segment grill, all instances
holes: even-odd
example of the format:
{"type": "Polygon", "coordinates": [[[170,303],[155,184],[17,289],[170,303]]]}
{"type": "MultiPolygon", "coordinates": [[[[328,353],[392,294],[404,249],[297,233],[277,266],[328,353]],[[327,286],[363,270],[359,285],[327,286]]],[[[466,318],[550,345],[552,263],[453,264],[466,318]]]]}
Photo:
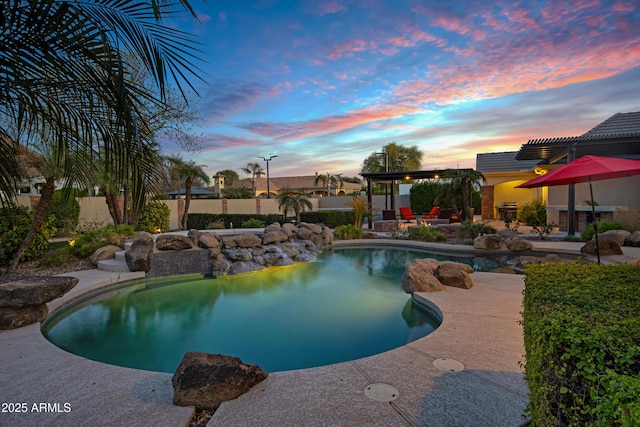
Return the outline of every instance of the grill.
{"type": "Polygon", "coordinates": [[[515,220],[517,216],[517,202],[504,202],[498,207],[498,211],[500,218],[504,221],[508,221],[515,220]]]}

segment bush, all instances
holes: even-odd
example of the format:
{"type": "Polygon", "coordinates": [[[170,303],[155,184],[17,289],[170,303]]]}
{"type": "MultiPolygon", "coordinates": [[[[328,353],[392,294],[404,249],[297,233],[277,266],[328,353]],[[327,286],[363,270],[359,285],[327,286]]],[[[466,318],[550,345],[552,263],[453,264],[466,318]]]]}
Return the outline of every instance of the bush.
{"type": "Polygon", "coordinates": [[[56,236],[69,236],[73,234],[78,224],[80,211],[80,207],[74,195],[72,195],[66,200],[64,196],[63,190],[56,190],[53,195],[53,198],[47,214],[54,217],[52,224],[56,229],[56,236]]]}
{"type": "MultiPolygon", "coordinates": [[[[11,260],[26,236],[31,227],[35,213],[26,207],[17,205],[8,205],[0,209],[0,265],[6,265],[11,260]]],[[[53,217],[49,216],[44,221],[39,231],[36,235],[31,244],[19,262],[41,258],[48,251],[49,247],[48,239],[52,237],[56,231],[52,224],[53,217]]]]}
{"type": "Polygon", "coordinates": [[[145,205],[142,211],[137,227],[138,230],[145,231],[151,233],[159,233],[168,231],[170,227],[170,208],[164,203],[160,201],[151,201],[145,205]]]}
{"type": "Polygon", "coordinates": [[[531,264],[526,269],[523,318],[522,322],[526,355],[525,378],[530,389],[528,411],[535,425],[640,425],[640,412],[637,402],[640,395],[640,297],[636,287],[640,280],[640,269],[630,265],[563,264],[559,265],[531,264]]]}
{"type": "Polygon", "coordinates": [[[340,225],[334,229],[334,236],[341,240],[354,239],[358,239],[362,237],[362,229],[352,224],[346,225],[340,225]]]}
{"type": "Polygon", "coordinates": [[[340,210],[332,211],[328,210],[326,211],[311,211],[301,212],[301,221],[309,223],[324,224],[328,227],[334,229],[341,225],[353,225],[355,222],[355,213],[350,210],[340,210]]]}
{"type": "Polygon", "coordinates": [[[72,254],[80,258],[86,258],[93,254],[98,248],[109,245],[121,246],[124,241],[134,235],[133,228],[129,225],[116,225],[110,224],[102,228],[95,230],[89,230],[75,239],[69,242],[72,254]]]}
{"type": "Polygon", "coordinates": [[[480,235],[489,234],[494,234],[497,230],[486,222],[474,222],[470,220],[466,220],[462,221],[461,225],[458,231],[459,236],[462,238],[469,237],[474,239],[480,235]]]}
{"type": "Polygon", "coordinates": [[[264,224],[271,224],[275,222],[283,223],[283,218],[281,214],[269,214],[265,215],[247,214],[220,214],[198,213],[191,213],[188,215],[187,228],[190,229],[195,229],[199,230],[216,228],[220,228],[220,224],[224,224],[223,228],[238,228],[244,222],[252,219],[256,219],[260,221],[264,224]],[[219,224],[218,225],[214,227],[215,224],[219,224]]]}
{"type": "Polygon", "coordinates": [[[408,240],[416,240],[426,242],[443,242],[447,241],[447,237],[442,231],[437,228],[427,227],[416,227],[410,229],[408,236],[408,240]]]}
{"type": "Polygon", "coordinates": [[[543,226],[547,224],[547,219],[546,206],[539,198],[533,201],[526,204],[518,211],[517,218],[520,222],[523,222],[533,227],[538,227],[543,226]]]}
{"type": "MultiPolygon", "coordinates": [[[[622,224],[616,221],[610,221],[605,220],[601,221],[598,221],[598,233],[603,233],[609,230],[624,230],[625,228],[622,224]]],[[[593,238],[595,233],[594,228],[592,223],[589,223],[581,233],[581,237],[583,241],[588,241],[593,238]]]]}
{"type": "Polygon", "coordinates": [[[251,219],[242,222],[241,227],[242,228],[262,228],[266,227],[264,222],[254,218],[249,218],[251,219]]]}

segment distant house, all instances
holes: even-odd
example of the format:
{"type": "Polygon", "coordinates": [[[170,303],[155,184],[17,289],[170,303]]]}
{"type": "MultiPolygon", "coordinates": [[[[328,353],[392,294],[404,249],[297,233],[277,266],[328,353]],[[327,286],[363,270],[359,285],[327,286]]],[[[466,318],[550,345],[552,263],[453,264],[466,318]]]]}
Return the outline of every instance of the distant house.
{"type": "MultiPolygon", "coordinates": [[[[214,191],[207,188],[195,187],[191,187],[191,196],[193,199],[218,198],[218,193],[214,191]]],[[[186,188],[181,188],[180,190],[176,190],[167,192],[166,195],[170,196],[173,199],[184,197],[186,194],[186,188]]]]}
{"type": "MultiPolygon", "coordinates": [[[[560,225],[561,230],[571,228],[569,213],[573,210],[573,222],[577,225],[574,231],[580,231],[591,218],[590,208],[587,202],[590,198],[588,184],[575,184],[575,204],[573,209],[569,208],[568,186],[546,187],[531,189],[515,189],[517,185],[578,158],[587,155],[633,159],[640,159],[640,112],[629,113],[617,113],[580,136],[537,139],[530,140],[516,152],[507,152],[478,154],[476,160],[476,169],[485,176],[482,194],[482,211],[483,219],[499,218],[504,207],[514,205],[518,206],[538,198],[543,200],[547,205],[548,221],[560,225]]],[[[593,182],[594,197],[597,203],[596,215],[604,219],[613,219],[621,210],[640,208],[640,176],[620,179],[593,182]]]]}
{"type": "MultiPolygon", "coordinates": [[[[272,196],[276,196],[285,192],[299,193],[303,191],[313,196],[326,196],[347,195],[358,192],[362,189],[362,184],[346,182],[340,183],[325,183],[320,179],[316,184],[316,175],[307,176],[271,177],[268,186],[266,177],[259,177],[255,178],[255,197],[264,197],[268,195],[267,188],[272,196]]],[[[236,187],[253,189],[253,181],[250,177],[236,182],[231,187],[236,187]]]]}

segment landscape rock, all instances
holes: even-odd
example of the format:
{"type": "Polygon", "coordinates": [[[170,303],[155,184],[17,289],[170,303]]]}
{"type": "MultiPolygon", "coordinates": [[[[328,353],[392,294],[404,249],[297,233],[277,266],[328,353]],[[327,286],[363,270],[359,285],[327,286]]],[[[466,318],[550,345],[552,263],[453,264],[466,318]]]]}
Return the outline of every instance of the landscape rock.
{"type": "Polygon", "coordinates": [[[632,246],[636,247],[640,246],[640,231],[635,231],[629,235],[625,238],[624,245],[627,246],[632,246]]]}
{"type": "Polygon", "coordinates": [[[421,292],[427,292],[440,291],[446,288],[432,272],[438,267],[437,261],[433,259],[418,259],[407,266],[401,280],[406,293],[421,292]]]}
{"type": "Polygon", "coordinates": [[[7,330],[14,329],[29,325],[34,323],[41,322],[47,317],[48,309],[46,304],[37,305],[22,307],[0,307],[0,330],[7,330]]]}
{"type": "Polygon", "coordinates": [[[489,234],[476,237],[473,244],[474,248],[478,249],[493,250],[498,250],[504,248],[504,239],[501,235],[495,234],[489,234]]]}
{"type": "Polygon", "coordinates": [[[193,248],[193,243],[192,239],[186,236],[179,235],[173,234],[162,234],[157,237],[155,243],[157,249],[162,251],[171,250],[178,251],[185,250],[193,248]]]}
{"type": "Polygon", "coordinates": [[[247,248],[229,248],[222,251],[230,261],[250,261],[253,257],[252,251],[247,248]]]}
{"type": "Polygon", "coordinates": [[[310,240],[314,234],[313,231],[306,227],[301,227],[298,229],[297,236],[298,238],[304,240],[310,240]]]}
{"type": "Polygon", "coordinates": [[[547,254],[542,258],[541,262],[547,264],[557,264],[562,263],[564,262],[560,256],[555,254],[547,254]]]}
{"type": "Polygon", "coordinates": [[[378,239],[379,237],[380,236],[376,233],[368,231],[363,231],[362,238],[365,239],[378,239]]]}
{"type": "Polygon", "coordinates": [[[119,246],[112,245],[108,245],[99,248],[89,257],[89,261],[96,266],[97,266],[99,262],[105,260],[110,259],[114,259],[116,253],[122,250],[119,246]]]}
{"type": "Polygon", "coordinates": [[[473,268],[469,265],[450,261],[441,261],[434,272],[439,281],[446,286],[456,287],[458,288],[469,289],[473,287],[473,282],[470,276],[473,272],[473,268]]]}
{"type": "Polygon", "coordinates": [[[530,250],[532,249],[533,245],[530,241],[522,239],[518,237],[514,237],[506,239],[505,244],[508,250],[512,252],[520,252],[530,250]]]}
{"type": "Polygon", "coordinates": [[[216,410],[222,402],[235,399],[248,391],[254,386],[267,378],[268,374],[255,364],[244,364],[240,358],[217,354],[210,354],[193,351],[188,351],[171,379],[174,390],[173,403],[180,406],[193,406],[199,409],[216,410]]]}
{"type": "Polygon", "coordinates": [[[224,245],[228,247],[233,247],[250,248],[257,247],[261,246],[262,242],[261,238],[254,234],[237,234],[239,235],[223,236],[222,239],[224,245]]]}
{"type": "Polygon", "coordinates": [[[277,231],[281,231],[282,227],[279,222],[275,222],[265,227],[264,232],[266,234],[270,232],[277,231]]]}
{"type": "Polygon", "coordinates": [[[284,242],[289,240],[289,235],[279,229],[278,230],[266,232],[262,237],[262,245],[266,245],[274,243],[284,242]]]}
{"type": "Polygon", "coordinates": [[[0,307],[14,307],[37,306],[49,302],[62,296],[71,289],[78,283],[79,279],[74,277],[66,276],[42,276],[40,277],[28,277],[0,284],[0,307]]]}
{"type": "MultiPolygon", "coordinates": [[[[631,233],[626,230],[609,230],[598,235],[600,241],[612,240],[616,242],[620,246],[624,246],[626,237],[628,237],[631,233]]],[[[591,239],[595,239],[595,236],[591,239]]]]}
{"type": "Polygon", "coordinates": [[[231,264],[231,266],[228,271],[229,274],[239,274],[264,269],[264,266],[252,261],[238,261],[231,264]]]}
{"type": "Polygon", "coordinates": [[[134,241],[130,249],[125,252],[125,259],[128,267],[131,272],[140,271],[149,272],[151,268],[151,264],[153,255],[154,242],[150,235],[148,237],[144,237],[134,241]]]}
{"type": "Polygon", "coordinates": [[[296,234],[298,231],[298,227],[295,225],[291,223],[284,223],[282,226],[283,231],[284,230],[286,230],[290,233],[288,234],[296,234]]]}
{"type": "Polygon", "coordinates": [[[333,243],[334,239],[334,235],[332,230],[328,227],[324,227],[322,233],[323,241],[323,245],[329,245],[333,243]]]}
{"type": "MultiPolygon", "coordinates": [[[[622,255],[623,252],[620,246],[616,241],[612,240],[606,240],[602,241],[599,241],[599,250],[600,256],[617,255],[622,255]]],[[[596,240],[594,239],[587,242],[581,249],[581,253],[589,255],[597,255],[596,240]]]]}
{"type": "Polygon", "coordinates": [[[299,226],[299,230],[301,228],[305,228],[310,230],[315,234],[322,234],[322,226],[318,224],[307,223],[305,222],[301,222],[299,226]]]}
{"type": "Polygon", "coordinates": [[[227,274],[231,266],[231,262],[225,259],[221,258],[217,258],[213,260],[212,265],[212,275],[215,275],[214,276],[227,274]]]}
{"type": "Polygon", "coordinates": [[[636,259],[636,260],[629,261],[628,264],[633,266],[640,267],[640,259],[636,259]]]}
{"type": "Polygon", "coordinates": [[[197,246],[206,249],[219,248],[220,244],[220,241],[216,235],[217,234],[205,232],[200,235],[197,242],[197,246]]]}

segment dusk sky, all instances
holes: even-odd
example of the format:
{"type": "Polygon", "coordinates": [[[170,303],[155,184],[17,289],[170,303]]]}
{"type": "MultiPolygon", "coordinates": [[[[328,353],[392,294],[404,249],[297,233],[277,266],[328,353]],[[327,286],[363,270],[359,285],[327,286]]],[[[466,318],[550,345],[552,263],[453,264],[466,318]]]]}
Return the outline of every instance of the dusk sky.
{"type": "MultiPolygon", "coordinates": [[[[239,171],[249,162],[265,163],[256,156],[279,155],[270,164],[271,176],[326,174],[358,175],[364,158],[391,142],[420,148],[424,153],[422,169],[475,167],[476,153],[518,150],[528,139],[580,135],[617,112],[640,111],[640,5],[637,0],[501,1],[310,0],[306,1],[245,0],[191,0],[202,23],[183,26],[203,43],[207,85],[198,83],[203,146],[199,154],[182,156],[204,165],[210,175],[223,168],[239,171]]],[[[166,151],[177,152],[176,147],[167,144],[166,151]]]]}

